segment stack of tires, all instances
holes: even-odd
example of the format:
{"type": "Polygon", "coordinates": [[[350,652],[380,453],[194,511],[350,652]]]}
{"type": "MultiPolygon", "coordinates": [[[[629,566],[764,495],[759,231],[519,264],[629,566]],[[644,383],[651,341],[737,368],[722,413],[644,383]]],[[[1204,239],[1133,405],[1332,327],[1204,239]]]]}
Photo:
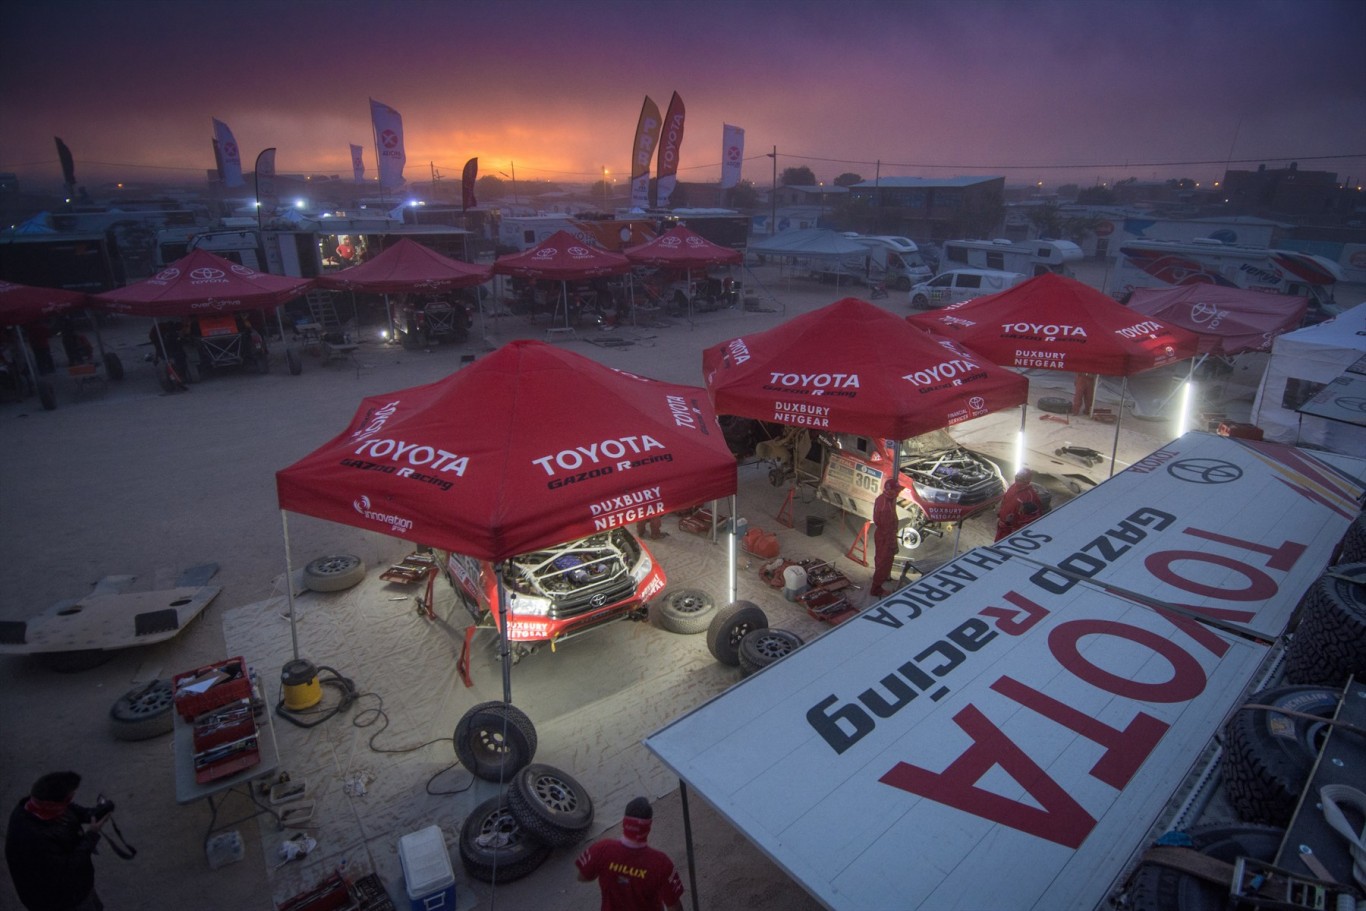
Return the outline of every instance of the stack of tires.
{"type": "Polygon", "coordinates": [[[770,628],[766,614],[753,602],[738,600],[716,611],[707,629],[707,646],[714,658],[723,664],[741,669],[742,676],[746,677],[779,660],[803,644],[803,639],[790,631],[770,628]]]}
{"type": "Polygon", "coordinates": [[[511,882],[529,875],[543,863],[554,848],[572,846],[587,836],[594,816],[592,797],[572,776],[550,765],[532,763],[537,744],[536,732],[529,718],[516,707],[502,702],[486,702],[469,709],[458,723],[454,736],[455,750],[462,764],[477,778],[506,785],[504,792],[477,805],[462,825],[459,847],[462,864],[470,877],[488,883],[511,882]]]}

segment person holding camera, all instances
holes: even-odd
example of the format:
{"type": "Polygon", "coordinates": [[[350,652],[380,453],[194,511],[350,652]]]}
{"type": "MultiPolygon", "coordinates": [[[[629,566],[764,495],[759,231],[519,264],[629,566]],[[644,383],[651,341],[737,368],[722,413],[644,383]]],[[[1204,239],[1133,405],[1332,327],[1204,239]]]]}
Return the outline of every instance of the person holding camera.
{"type": "Polygon", "coordinates": [[[18,896],[27,911],[102,911],[103,905],[95,890],[93,860],[101,835],[101,828],[110,817],[115,805],[101,796],[93,808],[82,807],[73,801],[82,777],[71,770],[45,774],[34,783],[28,796],[15,807],[8,822],[5,850],[7,864],[18,896]]]}

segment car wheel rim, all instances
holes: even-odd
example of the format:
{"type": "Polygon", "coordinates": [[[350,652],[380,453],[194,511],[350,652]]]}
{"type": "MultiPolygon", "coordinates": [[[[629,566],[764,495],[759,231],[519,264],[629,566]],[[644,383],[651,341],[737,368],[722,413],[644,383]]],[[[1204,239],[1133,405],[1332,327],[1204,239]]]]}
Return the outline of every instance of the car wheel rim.
{"type": "Polygon", "coordinates": [[[475,841],[483,849],[505,849],[520,844],[523,840],[520,827],[509,811],[505,807],[500,807],[485,818],[480,827],[480,832],[475,841]]]}
{"type": "Polygon", "coordinates": [[[354,568],[357,564],[355,560],[349,557],[336,557],[320,560],[314,567],[316,571],[322,574],[338,574],[346,572],[354,568]]]}
{"type": "Polygon", "coordinates": [[[775,660],[784,656],[791,651],[791,643],[781,637],[773,636],[762,636],[755,644],[755,651],[762,656],[775,660]]]}
{"type": "Polygon", "coordinates": [[[532,789],[539,801],[545,806],[559,813],[572,813],[578,806],[579,802],[577,794],[574,790],[568,787],[560,779],[549,776],[542,776],[535,781],[532,789]]]}

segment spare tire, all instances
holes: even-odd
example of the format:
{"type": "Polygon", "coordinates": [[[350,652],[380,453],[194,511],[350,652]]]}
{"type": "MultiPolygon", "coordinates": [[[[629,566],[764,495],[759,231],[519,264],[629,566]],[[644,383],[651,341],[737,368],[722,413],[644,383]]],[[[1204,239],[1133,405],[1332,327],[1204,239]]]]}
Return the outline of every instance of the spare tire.
{"type": "MultiPolygon", "coordinates": [[[[1181,870],[1150,862],[1141,864],[1129,878],[1126,911],[1224,911],[1229,908],[1229,887],[1218,885],[1181,870]]],[[[1196,827],[1164,836],[1160,843],[1189,847],[1205,855],[1230,863],[1242,856],[1265,862],[1274,860],[1285,832],[1278,828],[1216,824],[1196,827]]],[[[1255,906],[1241,903],[1233,907],[1238,911],[1244,911],[1255,906]]]]}
{"type": "Polygon", "coordinates": [[[709,625],[706,640],[708,649],[719,662],[731,666],[739,666],[739,645],[744,636],[754,629],[767,628],[768,620],[762,609],[752,602],[738,599],[716,612],[709,625]]]}
{"type": "Polygon", "coordinates": [[[495,796],[478,805],[466,818],[462,826],[459,843],[460,856],[465,870],[472,878],[489,883],[511,882],[527,876],[541,865],[551,852],[551,847],[538,840],[519,825],[502,798],[495,796]]]}
{"type": "Polygon", "coordinates": [[[716,611],[715,599],[702,590],[690,588],[681,588],[666,592],[656,605],[659,623],[665,630],[680,634],[695,634],[706,631],[716,611]]]}
{"type": "Polygon", "coordinates": [[[559,769],[545,764],[531,764],[516,773],[506,793],[508,809],[521,827],[546,844],[561,847],[575,844],[584,838],[591,827],[594,815],[593,803],[585,788],[571,776],[559,769]]]}
{"type": "Polygon", "coordinates": [[[323,593],[341,591],[353,587],[364,579],[367,569],[360,557],[349,554],[340,554],[321,557],[307,564],[303,573],[304,586],[311,591],[323,593]]]}
{"type": "Polygon", "coordinates": [[[738,650],[739,662],[743,676],[748,676],[788,655],[803,644],[803,640],[794,633],[783,629],[767,628],[753,629],[741,639],[738,650]]]}
{"type": "Polygon", "coordinates": [[[1366,561],[1366,511],[1362,511],[1349,527],[1342,539],[1340,555],[1338,559],[1338,563],[1353,563],[1366,561]]]}
{"type": "Polygon", "coordinates": [[[1336,686],[1344,686],[1350,674],[1360,678],[1366,675],[1366,587],[1366,563],[1350,563],[1333,567],[1313,583],[1301,600],[1299,623],[1285,653],[1285,678],[1288,683],[1336,686]],[[1353,584],[1349,579],[1361,580],[1353,584]]]}
{"type": "Polygon", "coordinates": [[[1283,714],[1272,709],[1240,708],[1226,724],[1222,768],[1229,801],[1240,817],[1246,821],[1271,825],[1284,825],[1290,821],[1328,730],[1328,725],[1318,719],[1331,719],[1336,712],[1341,693],[1328,688],[1311,686],[1286,686],[1266,690],[1252,695],[1246,705],[1267,705],[1316,717],[1304,718],[1283,714]]]}
{"type": "Polygon", "coordinates": [[[1072,400],[1067,398],[1059,397],[1046,397],[1040,398],[1037,402],[1038,409],[1042,411],[1060,414],[1070,414],[1072,410],[1072,400]]]}
{"type": "Polygon", "coordinates": [[[495,782],[506,782],[531,762],[537,748],[537,734],[529,717],[515,706],[499,701],[492,701],[475,705],[464,714],[456,726],[453,739],[455,752],[462,765],[479,779],[495,782]]]}
{"type": "Polygon", "coordinates": [[[127,741],[145,740],[171,732],[173,727],[173,689],[171,680],[163,678],[134,688],[121,696],[110,709],[111,733],[115,739],[127,741]]]}

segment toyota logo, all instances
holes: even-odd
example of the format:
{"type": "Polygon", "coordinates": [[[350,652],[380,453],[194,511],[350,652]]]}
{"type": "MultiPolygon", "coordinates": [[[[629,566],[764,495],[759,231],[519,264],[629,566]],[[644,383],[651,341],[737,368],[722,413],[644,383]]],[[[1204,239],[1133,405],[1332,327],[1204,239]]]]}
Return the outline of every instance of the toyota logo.
{"type": "Polygon", "coordinates": [[[194,269],[190,274],[190,279],[198,281],[208,281],[217,280],[225,277],[226,272],[216,267],[204,266],[194,269]]]}
{"type": "Polygon", "coordinates": [[[984,398],[980,396],[972,396],[968,403],[971,409],[975,411],[980,411],[985,409],[986,405],[984,398]]]}
{"type": "Polygon", "coordinates": [[[607,602],[607,598],[605,594],[600,593],[593,596],[590,600],[590,604],[595,608],[604,606],[607,602]]]}
{"type": "Polygon", "coordinates": [[[1366,400],[1360,397],[1348,396],[1335,398],[1336,405],[1346,411],[1351,411],[1366,412],[1366,400]]]}
{"type": "Polygon", "coordinates": [[[170,282],[176,278],[181,274],[179,269],[172,267],[164,270],[156,276],[157,280],[170,282]]]}
{"type": "Polygon", "coordinates": [[[1222,484],[1236,481],[1242,477],[1244,471],[1237,465],[1223,460],[1208,458],[1195,458],[1176,461],[1167,467],[1168,472],[1174,479],[1199,484],[1222,484]]]}

